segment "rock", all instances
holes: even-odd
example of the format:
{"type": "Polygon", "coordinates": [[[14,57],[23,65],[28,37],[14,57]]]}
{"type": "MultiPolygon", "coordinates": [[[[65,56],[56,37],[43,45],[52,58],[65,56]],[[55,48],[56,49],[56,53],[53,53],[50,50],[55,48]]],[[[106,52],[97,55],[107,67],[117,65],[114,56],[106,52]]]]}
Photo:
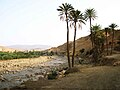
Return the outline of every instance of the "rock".
{"type": "Polygon", "coordinates": [[[113,66],[120,66],[120,61],[113,63],[113,66]]]}
{"type": "Polygon", "coordinates": [[[25,76],[28,78],[30,78],[30,75],[26,74],[25,76]]]}
{"type": "Polygon", "coordinates": [[[64,75],[66,71],[67,70],[61,70],[63,71],[59,72],[60,75],[64,75]]]}
{"type": "Polygon", "coordinates": [[[0,81],[5,82],[7,80],[2,76],[4,75],[0,75],[0,81]]]}
{"type": "Polygon", "coordinates": [[[57,78],[61,78],[65,76],[65,74],[66,70],[61,70],[63,71],[59,72],[57,78]]]}
{"type": "Polygon", "coordinates": [[[26,86],[23,84],[22,84],[18,87],[23,88],[26,86]]]}

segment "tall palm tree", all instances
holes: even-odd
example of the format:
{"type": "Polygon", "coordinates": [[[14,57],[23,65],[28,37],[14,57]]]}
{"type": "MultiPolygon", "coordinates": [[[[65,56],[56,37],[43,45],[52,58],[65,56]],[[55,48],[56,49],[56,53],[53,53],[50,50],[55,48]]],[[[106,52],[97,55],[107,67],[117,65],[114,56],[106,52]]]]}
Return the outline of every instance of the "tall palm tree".
{"type": "Polygon", "coordinates": [[[93,43],[96,44],[96,40],[97,34],[101,29],[101,26],[96,24],[96,25],[91,27],[93,35],[93,43]]]}
{"type": "Polygon", "coordinates": [[[58,6],[60,7],[56,10],[60,12],[59,16],[61,17],[59,18],[65,18],[65,19],[67,26],[67,51],[68,65],[70,69],[71,67],[70,61],[69,48],[69,25],[68,27],[69,23],[68,24],[69,20],[69,16],[70,12],[74,9],[71,4],[65,3],[66,4],[62,4],[62,6],[58,6]]]}
{"type": "Polygon", "coordinates": [[[74,27],[74,36],[73,45],[73,49],[72,62],[72,67],[74,67],[74,63],[75,49],[75,42],[76,36],[77,24],[78,24],[80,28],[81,26],[81,24],[84,23],[85,25],[83,14],[82,15],[81,11],[77,10],[72,10],[74,11],[71,11],[70,15],[71,23],[74,27]]]}
{"type": "Polygon", "coordinates": [[[112,36],[111,49],[111,55],[114,47],[114,31],[116,27],[117,27],[119,26],[114,23],[112,23],[112,24],[108,26],[111,28],[112,32],[112,36]]]}
{"type": "Polygon", "coordinates": [[[98,45],[99,52],[101,52],[101,54],[104,49],[105,35],[104,36],[102,29],[101,31],[101,26],[99,25],[94,25],[96,26],[92,26],[93,36],[94,47],[96,45],[98,45]]]}
{"type": "Polygon", "coordinates": [[[92,20],[96,19],[97,15],[96,17],[96,12],[94,8],[89,8],[91,9],[86,9],[85,12],[85,16],[86,20],[89,20],[90,24],[90,28],[91,36],[92,48],[94,46],[93,41],[93,35],[91,27],[92,29],[92,20]]]}
{"type": "Polygon", "coordinates": [[[96,26],[92,26],[93,38],[94,47],[93,50],[93,59],[94,61],[92,62],[97,63],[98,62],[100,55],[101,57],[102,49],[101,51],[102,47],[103,43],[104,43],[103,38],[103,34],[101,32],[101,26],[99,25],[94,25],[96,26]]]}
{"type": "Polygon", "coordinates": [[[108,56],[108,34],[109,28],[105,28],[105,30],[106,42],[107,54],[108,56]]]}

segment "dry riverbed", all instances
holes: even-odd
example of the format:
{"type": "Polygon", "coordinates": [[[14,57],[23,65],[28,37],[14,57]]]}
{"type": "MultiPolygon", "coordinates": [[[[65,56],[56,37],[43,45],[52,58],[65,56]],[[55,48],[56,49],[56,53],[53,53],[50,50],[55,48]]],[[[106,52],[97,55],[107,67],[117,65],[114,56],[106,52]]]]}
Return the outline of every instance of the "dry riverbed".
{"type": "Polygon", "coordinates": [[[19,86],[22,83],[28,80],[31,80],[36,81],[41,77],[45,77],[47,73],[48,72],[55,68],[60,68],[66,66],[66,61],[67,63],[66,57],[50,56],[42,56],[38,58],[24,59],[18,59],[12,60],[0,61],[0,89],[5,88],[10,88],[15,86],[19,86]]]}

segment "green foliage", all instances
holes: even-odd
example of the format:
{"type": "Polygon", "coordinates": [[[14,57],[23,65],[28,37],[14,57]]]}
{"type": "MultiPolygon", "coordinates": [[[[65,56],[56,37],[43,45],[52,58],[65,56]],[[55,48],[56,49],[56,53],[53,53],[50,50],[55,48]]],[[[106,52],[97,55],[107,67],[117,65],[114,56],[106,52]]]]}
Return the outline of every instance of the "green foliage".
{"type": "Polygon", "coordinates": [[[27,58],[36,58],[40,56],[44,56],[47,55],[50,56],[55,54],[52,52],[36,51],[31,51],[27,52],[29,51],[25,52],[20,52],[22,51],[16,52],[17,51],[13,52],[0,52],[0,60],[7,60],[14,59],[27,58]]]}
{"type": "Polygon", "coordinates": [[[48,74],[48,78],[49,80],[56,79],[57,74],[58,76],[58,71],[56,70],[52,70],[50,74],[48,74]]]}

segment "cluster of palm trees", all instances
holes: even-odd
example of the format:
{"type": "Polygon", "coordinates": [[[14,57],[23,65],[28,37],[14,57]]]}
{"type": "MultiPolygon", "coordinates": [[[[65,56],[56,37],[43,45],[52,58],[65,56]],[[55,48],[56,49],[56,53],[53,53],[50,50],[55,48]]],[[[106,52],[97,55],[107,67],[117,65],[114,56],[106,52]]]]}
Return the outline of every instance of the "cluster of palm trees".
{"type": "Polygon", "coordinates": [[[110,51],[110,56],[113,52],[114,46],[114,40],[115,32],[115,28],[118,27],[115,23],[110,24],[112,25],[108,25],[110,26],[103,29],[102,30],[100,25],[98,25],[92,26],[91,31],[92,29],[93,39],[93,46],[94,44],[93,50],[94,48],[93,53],[93,61],[96,62],[100,60],[98,59],[102,57],[102,54],[104,50],[104,44],[106,46],[105,50],[106,48],[106,54],[109,55],[109,51],[110,51]],[[110,34],[112,38],[110,43],[108,43],[108,38],[109,34],[110,34]],[[104,31],[105,33],[106,34],[103,33],[104,31]],[[112,46],[111,47],[111,48],[108,47],[112,46]],[[112,50],[109,50],[110,48],[112,50]]]}
{"type": "Polygon", "coordinates": [[[73,47],[72,62],[72,67],[74,67],[74,63],[75,49],[75,42],[76,36],[77,24],[80,28],[81,27],[83,26],[80,24],[85,24],[85,21],[88,20],[90,21],[90,26],[91,36],[92,46],[93,44],[93,39],[92,30],[91,29],[92,25],[91,22],[93,18],[94,20],[97,16],[96,17],[96,13],[94,9],[88,9],[86,10],[84,16],[83,13],[81,11],[77,10],[75,10],[71,4],[66,3],[64,4],[63,4],[60,6],[59,7],[57,10],[60,12],[59,17],[60,15],[60,19],[66,18],[65,19],[67,26],[67,50],[68,64],[69,68],[71,68],[71,63],[69,51],[69,23],[70,21],[70,26],[74,26],[74,34],[73,47]]]}
{"type": "Polygon", "coordinates": [[[64,3],[56,10],[60,12],[59,13],[60,19],[64,19],[65,20],[67,25],[66,24],[67,28],[67,52],[68,64],[69,68],[74,67],[74,63],[75,49],[75,44],[76,34],[77,26],[80,27],[82,27],[82,24],[86,24],[84,23],[89,20],[90,26],[90,30],[91,34],[90,35],[92,44],[92,48],[96,48],[94,52],[102,52],[105,40],[105,36],[106,35],[106,45],[108,45],[107,36],[108,30],[112,29],[110,30],[112,30],[112,39],[111,52],[112,54],[112,50],[114,46],[113,44],[114,40],[114,29],[118,26],[115,24],[114,23],[109,26],[110,28],[107,28],[103,29],[107,32],[104,36],[102,31],[101,33],[101,29],[100,25],[98,25],[92,26],[92,20],[96,19],[97,15],[96,17],[96,12],[94,8],[87,9],[86,8],[85,13],[80,12],[82,11],[76,10],[74,9],[72,5],[67,3],[64,3]],[[72,65],[71,63],[69,49],[69,26],[73,26],[74,28],[74,33],[73,48],[72,61],[72,65]]]}

